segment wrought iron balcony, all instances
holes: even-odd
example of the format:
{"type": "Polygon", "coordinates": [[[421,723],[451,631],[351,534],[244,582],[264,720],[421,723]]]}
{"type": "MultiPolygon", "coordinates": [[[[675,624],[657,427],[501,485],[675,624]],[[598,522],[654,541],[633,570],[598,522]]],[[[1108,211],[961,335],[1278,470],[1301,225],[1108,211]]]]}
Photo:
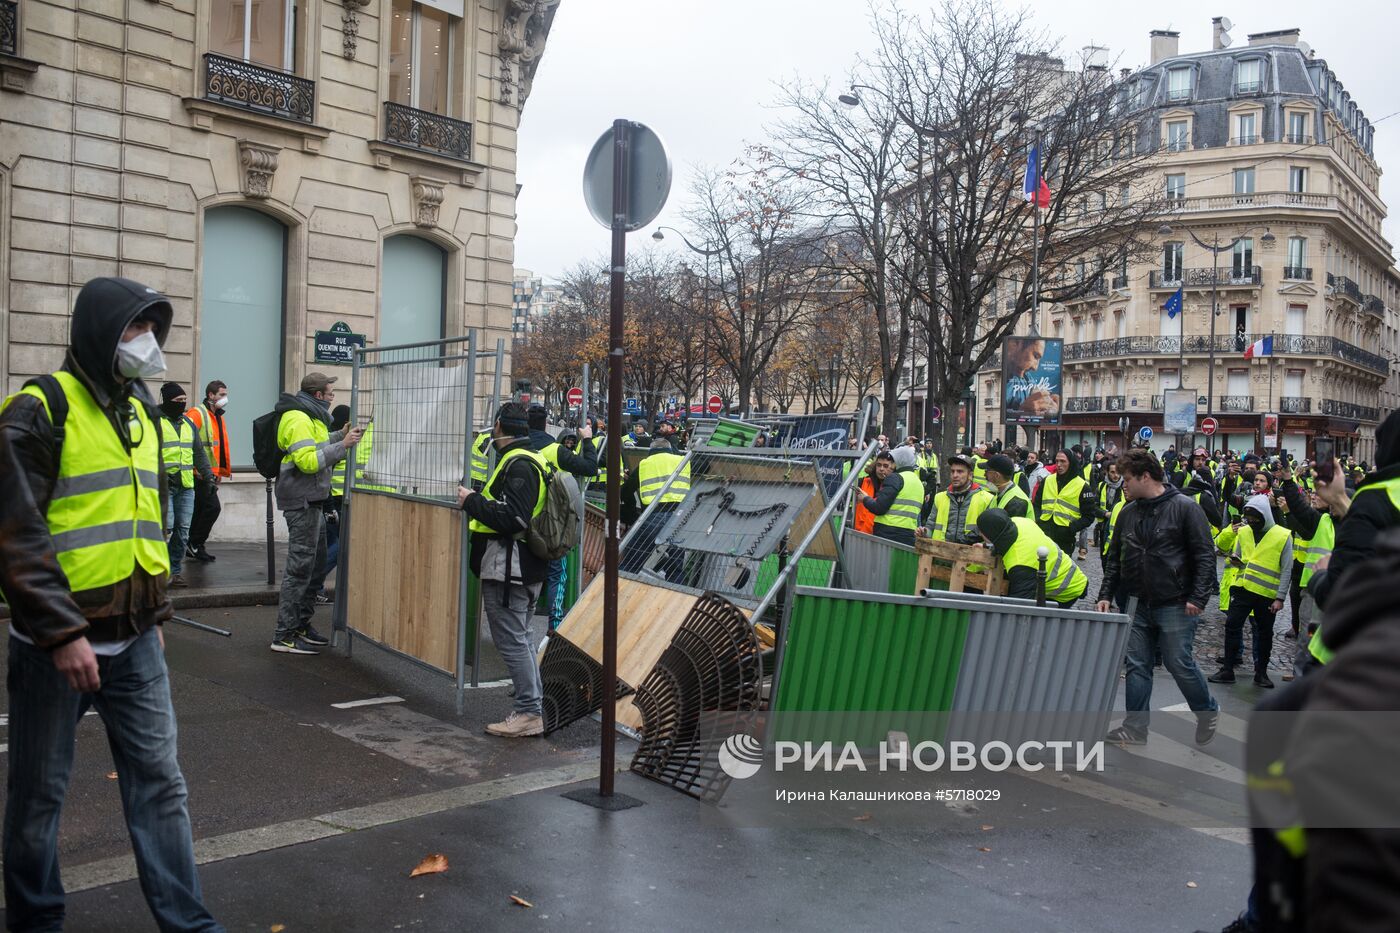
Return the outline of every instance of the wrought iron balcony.
{"type": "Polygon", "coordinates": [[[205,98],[244,109],[309,124],[314,120],[315,83],[310,80],[259,65],[211,53],[205,53],[205,98]]]}
{"type": "MultiPolygon", "coordinates": [[[[1064,359],[1067,363],[1113,357],[1172,356],[1182,354],[1207,354],[1213,349],[1210,336],[1188,334],[1183,345],[1180,337],[1133,336],[1064,344],[1064,359]]],[[[1275,335],[1273,339],[1274,355],[1286,355],[1331,357],[1383,375],[1389,374],[1390,363],[1387,358],[1367,351],[1334,337],[1306,335],[1275,335]]],[[[1213,348],[1216,353],[1242,353],[1246,347],[1266,334],[1224,334],[1215,336],[1213,348]]]]}
{"type": "Polygon", "coordinates": [[[1228,413],[1249,413],[1254,411],[1254,396],[1231,396],[1227,395],[1218,397],[1215,407],[1217,411],[1228,413]]]}
{"type": "Polygon", "coordinates": [[[1238,95],[1251,95],[1261,93],[1264,82],[1257,80],[1254,81],[1245,81],[1237,82],[1235,86],[1235,93],[1238,95]]]}
{"type": "Polygon", "coordinates": [[[12,55],[17,54],[18,44],[18,5],[17,0],[0,0],[0,53],[12,55]]]}
{"type": "Polygon", "coordinates": [[[984,397],[983,402],[983,408],[988,409],[997,408],[997,399],[992,397],[984,397]]]}
{"type": "Polygon", "coordinates": [[[1283,278],[1287,280],[1312,281],[1312,271],[1311,267],[1294,266],[1285,266],[1283,270],[1283,278]]]}
{"type": "Polygon", "coordinates": [[[1152,270],[1149,279],[1149,287],[1153,289],[1174,289],[1181,287],[1192,289],[1210,288],[1214,282],[1215,287],[1252,287],[1262,284],[1262,270],[1258,265],[1238,268],[1225,266],[1218,269],[1208,268],[1194,268],[1171,270],[1152,270]]]}
{"type": "Polygon", "coordinates": [[[1328,399],[1322,399],[1319,406],[1321,414],[1355,420],[1379,421],[1379,412],[1377,408],[1360,405],[1328,399]]]}
{"type": "Polygon", "coordinates": [[[467,161],[471,160],[472,125],[466,122],[392,102],[385,102],[385,141],[467,161]]]}
{"type": "Polygon", "coordinates": [[[1250,145],[1257,144],[1260,140],[1259,135],[1243,135],[1234,137],[1229,140],[1230,144],[1235,146],[1244,145],[1250,145]]]}
{"type": "Polygon", "coordinates": [[[1161,149],[1171,152],[1178,152],[1190,150],[1190,142],[1189,137],[1182,137],[1180,138],[1168,138],[1163,140],[1161,144],[1161,149]]]}
{"type": "Polygon", "coordinates": [[[1160,411],[1164,410],[1164,395],[1160,394],[1151,396],[1151,407],[1153,411],[1160,411]]]}
{"type": "Polygon", "coordinates": [[[1329,272],[1327,283],[1332,294],[1347,298],[1360,306],[1363,301],[1363,297],[1358,283],[1345,276],[1335,275],[1329,272]]]}
{"type": "Polygon", "coordinates": [[[1067,304],[1075,302],[1095,300],[1107,296],[1107,289],[1103,276],[1097,275],[1086,280],[1088,285],[1082,285],[1084,291],[1074,297],[1065,299],[1063,303],[1067,304]]]}
{"type": "Polygon", "coordinates": [[[1126,410],[1126,397],[1122,395],[1111,395],[1104,397],[1104,410],[1112,412],[1120,412],[1126,410]]]}
{"type": "Polygon", "coordinates": [[[1064,407],[1066,412],[1096,412],[1102,409],[1102,399],[1099,397],[1080,397],[1066,399],[1064,407]]]}
{"type": "Polygon", "coordinates": [[[1384,301],[1378,296],[1370,294],[1363,295],[1362,305],[1365,312],[1379,316],[1383,316],[1385,309],[1384,301]]]}
{"type": "Polygon", "coordinates": [[[1129,277],[1125,275],[1118,276],[1114,276],[1112,280],[1112,288],[1116,290],[1121,289],[1127,289],[1129,286],[1129,277]]]}
{"type": "Polygon", "coordinates": [[[1188,87],[1186,88],[1172,88],[1168,90],[1167,99],[1172,102],[1176,102],[1190,100],[1192,93],[1192,88],[1188,87]]]}
{"type": "Polygon", "coordinates": [[[1291,133],[1284,136],[1284,142],[1291,144],[1302,145],[1310,145],[1314,143],[1313,137],[1308,134],[1295,134],[1291,133]]]}
{"type": "Polygon", "coordinates": [[[1282,396],[1279,400],[1279,412],[1287,414],[1306,414],[1311,413],[1311,397],[1298,397],[1282,396]]]}

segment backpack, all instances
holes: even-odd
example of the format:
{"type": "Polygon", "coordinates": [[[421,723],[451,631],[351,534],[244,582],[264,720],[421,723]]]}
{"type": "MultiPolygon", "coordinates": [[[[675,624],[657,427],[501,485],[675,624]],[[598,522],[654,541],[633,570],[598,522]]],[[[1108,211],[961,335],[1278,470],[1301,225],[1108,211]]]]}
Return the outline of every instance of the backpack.
{"type": "Polygon", "coordinates": [[[279,476],[283,453],[277,442],[279,424],[283,413],[274,411],[256,418],[253,423],[253,454],[254,464],[259,473],[266,479],[275,479],[279,476]]]}
{"type": "MultiPolygon", "coordinates": [[[[579,543],[581,530],[582,495],[574,475],[562,470],[543,470],[546,488],[544,508],[530,523],[524,540],[535,557],[551,561],[563,558],[579,543]]],[[[538,464],[531,457],[529,461],[538,468],[538,464]]]]}

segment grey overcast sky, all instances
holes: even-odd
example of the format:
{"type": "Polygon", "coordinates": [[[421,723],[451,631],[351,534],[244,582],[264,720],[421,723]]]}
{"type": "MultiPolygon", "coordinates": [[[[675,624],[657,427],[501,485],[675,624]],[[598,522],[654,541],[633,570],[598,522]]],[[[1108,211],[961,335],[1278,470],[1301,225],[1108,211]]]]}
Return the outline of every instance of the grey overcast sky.
{"type": "MultiPolygon", "coordinates": [[[[670,200],[658,222],[679,227],[695,165],[725,165],[739,155],[745,143],[765,141],[765,127],[777,120],[775,82],[797,75],[840,84],[857,58],[873,46],[866,0],[562,0],[523,118],[519,136],[517,266],[552,279],[581,260],[606,255],[609,234],[588,215],[581,192],[582,168],[593,142],[618,116],[641,121],[658,132],[669,148],[675,172],[670,200]]],[[[1163,7],[1097,0],[1061,0],[1036,7],[1035,20],[1060,41],[1059,52],[1072,62],[1084,45],[1105,45],[1116,68],[1147,65],[1150,29],[1178,29],[1182,53],[1210,49],[1212,16],[1231,18],[1233,47],[1245,45],[1249,33],[1296,27],[1320,58],[1325,58],[1376,128],[1376,155],[1382,171],[1381,193],[1392,211],[1384,231],[1393,244],[1400,229],[1400,115],[1400,98],[1395,46],[1400,6],[1383,0],[1276,0],[1267,4],[1182,1],[1163,7]]],[[[652,247],[648,231],[629,235],[629,251],[652,247]]],[[[906,9],[927,10],[928,1],[904,0],[906,9]]]]}

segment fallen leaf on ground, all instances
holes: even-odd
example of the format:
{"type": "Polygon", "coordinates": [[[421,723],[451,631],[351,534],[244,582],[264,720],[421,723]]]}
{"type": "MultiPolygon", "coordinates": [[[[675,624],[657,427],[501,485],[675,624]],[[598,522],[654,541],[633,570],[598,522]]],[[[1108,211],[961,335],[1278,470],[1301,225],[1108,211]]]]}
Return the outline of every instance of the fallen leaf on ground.
{"type": "Polygon", "coordinates": [[[987,825],[985,824],[980,827],[982,831],[990,831],[995,828],[991,825],[987,825]]]}
{"type": "Polygon", "coordinates": [[[410,877],[415,877],[420,875],[445,872],[449,866],[447,856],[438,853],[426,856],[411,872],[410,877]]]}
{"type": "Polygon", "coordinates": [[[978,847],[978,851],[986,853],[992,851],[990,847],[978,847]]]}
{"type": "Polygon", "coordinates": [[[869,821],[873,818],[871,813],[864,813],[854,818],[855,821],[862,821],[860,822],[869,821]]]}
{"type": "Polygon", "coordinates": [[[278,923],[274,924],[270,927],[270,933],[282,933],[285,929],[285,924],[278,923]]]}
{"type": "Polygon", "coordinates": [[[118,779],[118,774],[115,770],[106,774],[106,778],[110,780],[114,780],[118,779]]]}
{"type": "Polygon", "coordinates": [[[509,896],[511,901],[516,905],[527,908],[533,908],[534,905],[530,902],[513,894],[509,896]]]}
{"type": "Polygon", "coordinates": [[[1186,883],[1187,888],[1198,888],[1197,882],[1191,881],[1186,883]]]}

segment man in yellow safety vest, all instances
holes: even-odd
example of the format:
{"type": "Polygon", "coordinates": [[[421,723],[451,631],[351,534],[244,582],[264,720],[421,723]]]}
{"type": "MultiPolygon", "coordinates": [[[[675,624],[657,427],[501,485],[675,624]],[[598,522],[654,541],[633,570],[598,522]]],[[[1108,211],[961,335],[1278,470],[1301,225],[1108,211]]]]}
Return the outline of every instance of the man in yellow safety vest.
{"type": "Polygon", "coordinates": [[[977,518],[977,529],[994,553],[1002,559],[1008,585],[1008,597],[1036,599],[1040,566],[1039,549],[1044,548],[1047,554],[1044,566],[1046,574],[1045,599],[1067,609],[1082,596],[1087,588],[1088,580],[1084,572],[1029,518],[1011,516],[1000,508],[989,508],[977,518]]]}
{"type": "Polygon", "coordinates": [[[1235,537],[1227,559],[1235,574],[1230,586],[1227,616],[1224,661],[1220,669],[1208,678],[1209,682],[1227,684],[1235,682],[1234,668],[1243,657],[1243,625],[1248,618],[1253,626],[1254,685],[1267,688],[1275,686],[1266,669],[1271,655],[1274,623],[1287,595],[1289,584],[1288,573],[1292,560],[1292,538],[1287,528],[1274,524],[1270,499],[1264,495],[1255,495],[1248,500],[1242,513],[1243,525],[1233,526],[1235,537]]]}
{"type": "Polygon", "coordinates": [[[1037,488],[1033,500],[1036,517],[1042,529],[1067,553],[1072,553],[1079,532],[1094,523],[1096,502],[1094,491],[1081,475],[1083,468],[1075,454],[1069,450],[1060,450],[1055,457],[1055,472],[1046,477],[1037,488]]]}
{"type": "Polygon", "coordinates": [[[683,551],[668,547],[661,560],[652,566],[657,536],[690,491],[690,466],[683,455],[675,453],[669,441],[662,436],[651,440],[650,451],[625,477],[620,491],[622,520],[628,525],[644,522],[631,537],[620,559],[620,569],[634,573],[647,569],[667,579],[678,579],[682,571],[683,551]]]}
{"type": "Polygon", "coordinates": [[[172,588],[187,587],[182,572],[195,506],[197,481],[212,484],[213,478],[205,448],[191,419],[185,415],[187,395],[178,383],[168,382],[162,387],[159,425],[161,432],[161,450],[168,495],[165,513],[171,574],[168,586],[172,588]]]}
{"type": "Polygon", "coordinates": [[[58,832],[80,718],[95,705],[107,726],[136,862],[149,908],[161,930],[222,930],[203,904],[193,850],[185,781],[177,760],[176,726],[160,626],[174,615],[165,587],[170,555],[161,530],[166,486],[163,476],[160,435],[144,380],[166,370],[161,347],[171,330],[173,309],[163,294],[126,278],[101,278],[87,282],[76,299],[66,360],[57,372],[33,380],[0,407],[0,528],[0,589],[11,611],[8,656],[8,784],[3,845],[6,919],[11,929],[60,929],[64,919],[64,892],[59,873],[58,832]]]}

